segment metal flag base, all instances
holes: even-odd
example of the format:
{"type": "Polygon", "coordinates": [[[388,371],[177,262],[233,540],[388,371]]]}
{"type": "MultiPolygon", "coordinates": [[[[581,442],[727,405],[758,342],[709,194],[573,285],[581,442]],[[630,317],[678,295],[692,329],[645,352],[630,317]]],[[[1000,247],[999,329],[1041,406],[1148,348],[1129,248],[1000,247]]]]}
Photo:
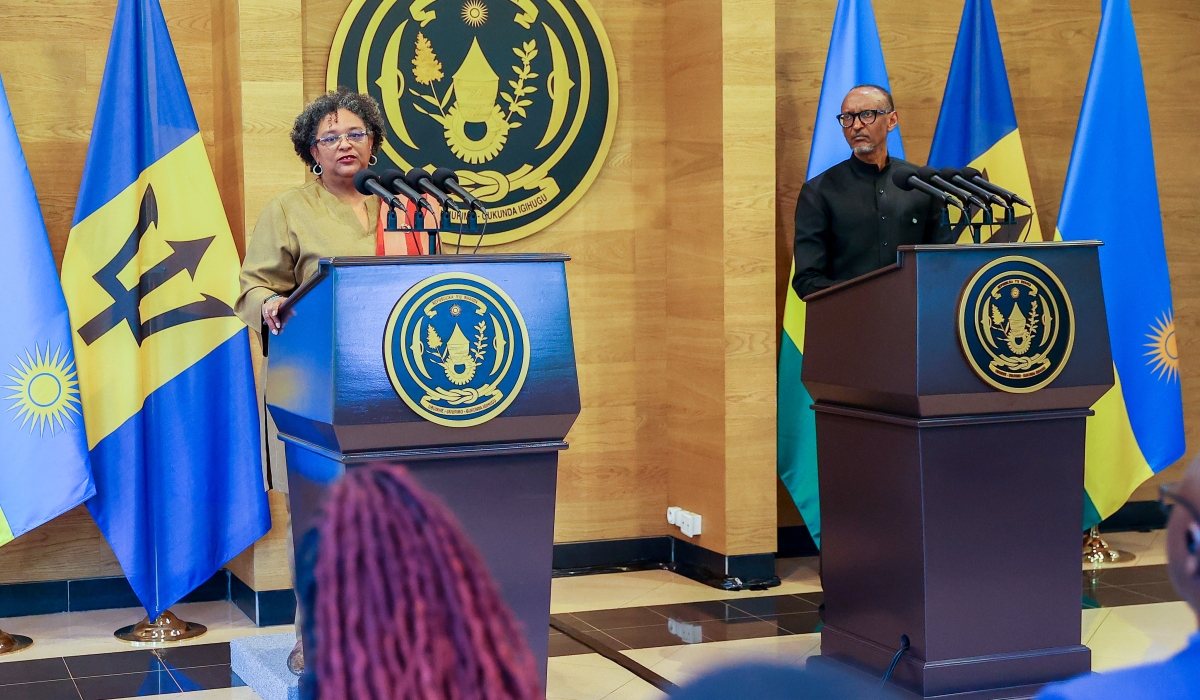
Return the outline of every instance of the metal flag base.
{"type": "Polygon", "coordinates": [[[118,639],[136,645],[163,645],[195,638],[207,633],[207,629],[204,625],[183,621],[168,609],[152,622],[146,617],[139,623],[119,629],[113,635],[118,639]]]}
{"type": "Polygon", "coordinates": [[[0,655],[4,655],[18,652],[30,647],[33,643],[32,639],[28,637],[17,635],[11,635],[0,630],[0,655]]]}
{"type": "Polygon", "coordinates": [[[1096,569],[1108,564],[1112,564],[1119,561],[1126,562],[1131,561],[1135,558],[1133,554],[1111,548],[1102,538],[1097,527],[1092,527],[1084,536],[1082,546],[1082,557],[1083,563],[1092,565],[1096,569]]]}

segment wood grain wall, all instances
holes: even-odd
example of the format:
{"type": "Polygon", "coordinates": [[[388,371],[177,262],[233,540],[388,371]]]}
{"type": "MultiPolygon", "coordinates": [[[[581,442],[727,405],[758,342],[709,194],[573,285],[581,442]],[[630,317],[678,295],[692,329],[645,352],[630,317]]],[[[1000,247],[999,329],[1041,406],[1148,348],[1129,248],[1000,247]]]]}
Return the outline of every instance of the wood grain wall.
{"type": "MultiPolygon", "coordinates": [[[[495,250],[555,250],[574,256],[568,267],[583,409],[562,462],[556,539],[560,542],[664,534],[667,505],[689,506],[707,516],[703,545],[732,554],[770,550],[774,531],[774,336],[790,259],[792,211],[803,175],[836,0],[594,0],[617,56],[621,104],[616,134],[606,165],[584,199],[555,225],[534,237],[495,250]],[[776,191],[745,184],[775,163],[776,191]],[[693,198],[718,194],[723,207],[693,198]],[[772,274],[777,305],[771,308],[772,274]]],[[[304,101],[323,91],[329,45],[347,0],[161,0],[238,244],[267,198],[306,176],[287,139],[291,119],[304,101]]],[[[14,0],[0,7],[0,21],[17,30],[0,39],[0,67],[58,258],[65,248],[115,9],[113,0],[14,0]]],[[[1141,0],[1134,4],[1155,131],[1160,189],[1175,296],[1189,437],[1200,431],[1200,366],[1191,361],[1200,340],[1200,247],[1194,243],[1200,208],[1192,192],[1200,167],[1189,155],[1200,76],[1200,13],[1191,0],[1141,0]]],[[[1099,18],[1099,2],[1007,0],[994,3],[1043,227],[1052,232],[1099,18]]],[[[955,0],[876,0],[875,7],[911,161],[924,162],[933,131],[962,7],[955,0]]],[[[0,550],[0,582],[116,575],[120,569],[85,512],[77,509],[0,550]]],[[[265,559],[241,560],[244,575],[278,586],[281,546],[278,531],[262,544],[265,559]]]]}
{"type": "MultiPolygon", "coordinates": [[[[1175,480],[1200,446],[1200,232],[1200,200],[1194,194],[1200,175],[1200,163],[1192,154],[1193,126],[1200,117],[1200,104],[1188,97],[1200,90],[1200,7],[1192,0],[1138,0],[1133,6],[1149,102],[1167,251],[1172,278],[1188,441],[1188,456],[1151,481],[1175,480]]],[[[1099,0],[992,0],[1044,237],[1052,237],[1100,19],[1099,0]]],[[[805,173],[836,0],[776,1],[777,234],[776,274],[777,312],[781,323],[791,256],[795,204],[805,173]]],[[[876,19],[901,124],[907,160],[924,164],[930,148],[962,12],[961,0],[925,0],[918,2],[874,0],[876,19]]],[[[780,498],[780,524],[799,522],[792,504],[780,498]]],[[[1157,497],[1150,483],[1134,495],[1140,499],[1157,497]]]]}

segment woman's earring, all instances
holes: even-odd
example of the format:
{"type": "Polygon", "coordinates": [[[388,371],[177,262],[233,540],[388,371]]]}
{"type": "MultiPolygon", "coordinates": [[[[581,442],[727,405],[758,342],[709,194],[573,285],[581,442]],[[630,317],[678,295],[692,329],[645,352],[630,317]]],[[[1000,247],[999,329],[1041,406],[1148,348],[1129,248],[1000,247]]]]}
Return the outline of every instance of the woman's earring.
{"type": "Polygon", "coordinates": [[[311,169],[313,174],[319,177],[323,174],[323,169],[319,163],[315,163],[311,169]]]}
{"type": "Polygon", "coordinates": [[[368,160],[368,164],[369,166],[373,166],[377,164],[378,160],[377,155],[376,157],[373,153],[368,160]]]}

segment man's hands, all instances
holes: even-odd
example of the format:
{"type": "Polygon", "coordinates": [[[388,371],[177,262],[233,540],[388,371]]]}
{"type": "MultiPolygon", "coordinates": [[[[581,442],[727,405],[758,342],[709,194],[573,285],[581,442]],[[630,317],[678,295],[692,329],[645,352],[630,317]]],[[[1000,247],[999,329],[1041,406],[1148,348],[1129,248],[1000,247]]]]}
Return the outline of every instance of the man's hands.
{"type": "Polygon", "coordinates": [[[279,318],[278,312],[279,308],[288,298],[277,295],[272,297],[263,303],[261,312],[264,321],[270,330],[272,335],[277,335],[282,328],[282,322],[279,318]]]}

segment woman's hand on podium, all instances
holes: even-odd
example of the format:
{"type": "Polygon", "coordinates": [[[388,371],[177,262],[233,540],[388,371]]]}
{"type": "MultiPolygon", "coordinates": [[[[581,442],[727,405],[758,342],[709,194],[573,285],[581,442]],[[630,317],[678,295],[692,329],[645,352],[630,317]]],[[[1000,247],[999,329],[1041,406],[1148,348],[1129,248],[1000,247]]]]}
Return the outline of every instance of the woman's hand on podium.
{"type": "Polygon", "coordinates": [[[273,335],[277,335],[282,328],[282,322],[279,318],[278,312],[279,308],[287,299],[287,297],[276,295],[269,298],[262,306],[262,316],[265,323],[273,335]]]}

